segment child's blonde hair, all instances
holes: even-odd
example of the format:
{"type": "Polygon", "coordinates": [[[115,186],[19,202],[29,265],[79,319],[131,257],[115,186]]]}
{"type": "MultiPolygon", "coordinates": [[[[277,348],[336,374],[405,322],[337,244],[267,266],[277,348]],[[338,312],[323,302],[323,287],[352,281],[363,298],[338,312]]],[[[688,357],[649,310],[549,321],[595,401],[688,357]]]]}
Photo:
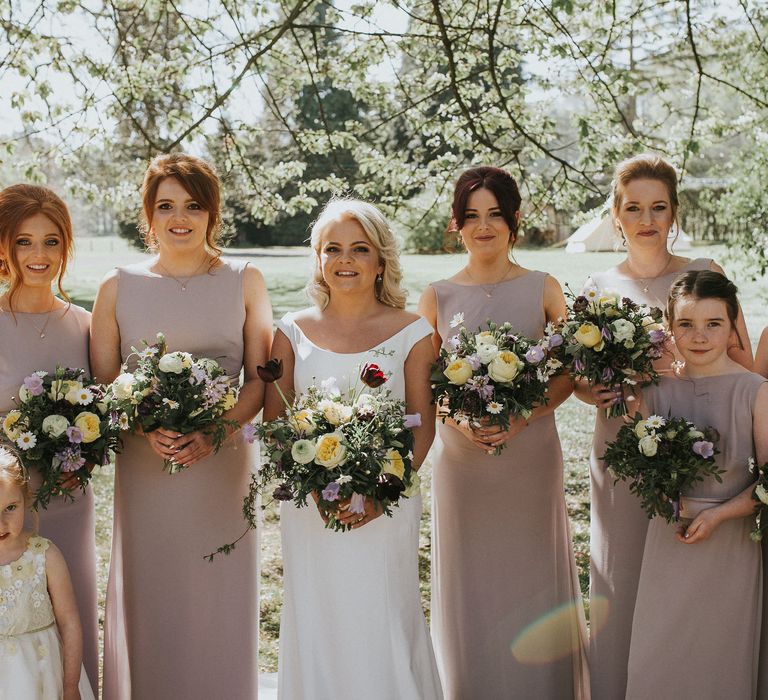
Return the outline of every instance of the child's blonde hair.
{"type": "MultiPolygon", "coordinates": [[[[33,495],[29,485],[29,478],[27,470],[25,469],[18,458],[12,451],[5,447],[0,446],[0,480],[15,485],[21,490],[25,508],[30,509],[32,504],[33,495]]],[[[39,526],[39,520],[36,511],[32,511],[33,530],[36,532],[39,526]]]]}

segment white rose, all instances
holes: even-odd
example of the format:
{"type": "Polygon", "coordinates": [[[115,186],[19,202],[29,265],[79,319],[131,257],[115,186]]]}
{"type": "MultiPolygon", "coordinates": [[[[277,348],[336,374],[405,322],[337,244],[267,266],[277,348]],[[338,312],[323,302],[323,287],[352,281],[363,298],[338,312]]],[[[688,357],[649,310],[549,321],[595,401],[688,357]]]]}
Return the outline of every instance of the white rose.
{"type": "Polygon", "coordinates": [[[206,372],[210,375],[219,368],[219,363],[214,360],[207,358],[202,358],[197,360],[196,364],[206,372]]]}
{"type": "Polygon", "coordinates": [[[130,399],[133,394],[134,379],[134,375],[130,373],[123,373],[116,378],[112,384],[113,393],[116,399],[121,400],[130,399]]]}
{"type": "Polygon", "coordinates": [[[160,358],[158,366],[162,372],[180,374],[184,368],[184,364],[182,354],[177,352],[167,353],[160,358]]]}
{"type": "Polygon", "coordinates": [[[497,345],[493,343],[484,343],[482,344],[478,344],[476,353],[481,362],[487,365],[500,353],[497,345]]]}
{"type": "Polygon", "coordinates": [[[644,455],[648,457],[652,457],[656,455],[658,446],[655,436],[651,435],[647,435],[639,440],[638,447],[639,451],[644,455]]]}
{"type": "Polygon", "coordinates": [[[755,493],[762,504],[768,505],[768,492],[763,485],[757,485],[755,489],[755,493]]]}
{"type": "Polygon", "coordinates": [[[51,438],[57,438],[65,433],[70,424],[69,421],[63,416],[54,414],[45,417],[42,422],[42,431],[51,438]]]}
{"type": "Polygon", "coordinates": [[[179,352],[181,359],[183,369],[190,369],[194,362],[194,358],[190,353],[184,352],[179,352]]]}
{"type": "Polygon", "coordinates": [[[503,383],[507,383],[513,381],[523,367],[523,363],[515,353],[510,351],[500,351],[488,366],[488,374],[492,380],[503,383]]]}
{"type": "Polygon", "coordinates": [[[610,324],[614,338],[620,342],[625,343],[628,341],[632,341],[635,331],[635,326],[629,321],[625,319],[618,319],[610,324]]]}
{"type": "Polygon", "coordinates": [[[475,343],[477,347],[490,344],[496,346],[497,344],[496,340],[493,335],[490,331],[484,331],[480,333],[475,335],[475,343]]]}
{"type": "Polygon", "coordinates": [[[333,425],[339,425],[348,422],[352,416],[352,407],[336,401],[324,400],[317,405],[327,421],[333,425]]]}
{"type": "Polygon", "coordinates": [[[306,464],[310,462],[315,458],[316,450],[314,443],[312,441],[303,439],[295,442],[291,449],[291,455],[295,462],[302,464],[306,464]]]}
{"type": "Polygon", "coordinates": [[[648,433],[647,426],[648,420],[640,420],[636,425],[634,431],[637,437],[641,438],[645,437],[648,433]]]}
{"type": "Polygon", "coordinates": [[[27,403],[32,397],[32,395],[26,386],[22,385],[19,390],[19,398],[22,403],[27,403]]]}
{"type": "Polygon", "coordinates": [[[688,432],[688,437],[695,440],[705,438],[704,433],[694,428],[690,428],[688,432]]]}

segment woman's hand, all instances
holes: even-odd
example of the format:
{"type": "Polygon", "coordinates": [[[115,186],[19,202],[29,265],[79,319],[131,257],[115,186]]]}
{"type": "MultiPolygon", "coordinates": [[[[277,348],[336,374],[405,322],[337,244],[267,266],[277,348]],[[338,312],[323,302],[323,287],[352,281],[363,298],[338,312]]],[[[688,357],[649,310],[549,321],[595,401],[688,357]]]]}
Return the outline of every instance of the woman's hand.
{"type": "Polygon", "coordinates": [[[198,430],[178,437],[172,442],[177,451],[172,456],[173,461],[180,465],[189,467],[213,453],[213,436],[200,430],[198,430]]]}
{"type": "Polygon", "coordinates": [[[602,409],[608,409],[619,401],[623,395],[622,385],[615,386],[610,386],[603,384],[594,384],[590,386],[590,393],[597,408],[602,409]]]}
{"type": "Polygon", "coordinates": [[[702,542],[709,539],[721,521],[718,507],[713,507],[704,510],[699,513],[688,526],[680,525],[677,530],[676,535],[679,542],[686,544],[694,544],[702,542]]]}
{"type": "Polygon", "coordinates": [[[364,501],[364,513],[350,512],[349,508],[350,503],[348,499],[340,502],[334,515],[337,521],[353,529],[357,529],[376,519],[383,514],[383,509],[371,497],[366,497],[364,501]]]}
{"type": "Polygon", "coordinates": [[[473,424],[465,420],[459,422],[452,421],[453,425],[471,442],[477,447],[489,454],[495,452],[496,448],[506,443],[507,440],[521,432],[528,424],[523,418],[513,418],[510,422],[509,429],[505,431],[502,427],[495,425],[489,425],[487,420],[483,419],[480,425],[473,424]]]}
{"type": "Polygon", "coordinates": [[[150,432],[140,432],[148,441],[153,451],[164,459],[175,459],[178,449],[176,441],[184,436],[180,433],[162,428],[159,428],[150,432]]]}

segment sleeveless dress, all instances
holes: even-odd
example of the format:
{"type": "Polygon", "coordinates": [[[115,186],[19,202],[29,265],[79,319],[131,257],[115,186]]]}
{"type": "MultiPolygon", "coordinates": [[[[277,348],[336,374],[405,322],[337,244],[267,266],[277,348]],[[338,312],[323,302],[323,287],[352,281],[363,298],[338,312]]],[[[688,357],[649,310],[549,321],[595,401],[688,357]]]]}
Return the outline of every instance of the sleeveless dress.
{"type": "MultiPolygon", "coordinates": [[[[485,454],[451,425],[438,423],[438,439],[433,450],[433,489],[432,629],[438,665],[446,698],[453,700],[496,700],[510,698],[562,699],[588,697],[588,673],[586,665],[586,628],[564,497],[564,466],[553,413],[535,420],[511,439],[499,456],[485,454]]],[[[463,326],[472,331],[492,320],[498,323],[510,321],[516,330],[529,337],[541,338],[545,326],[544,295],[545,272],[533,271],[499,284],[490,299],[482,286],[462,286],[445,280],[433,283],[438,303],[437,327],[444,343],[459,331],[448,326],[453,314],[464,313],[463,326]]]]}
{"type": "MultiPolygon", "coordinates": [[[[202,557],[239,536],[246,526],[240,511],[257,455],[238,432],[215,454],[172,476],[162,469],[162,461],[143,436],[128,435],[117,463],[115,479],[114,528],[105,620],[104,695],[105,700],[164,700],[171,698],[210,700],[224,695],[230,700],[251,700],[258,695],[258,538],[251,532],[229,556],[219,556],[211,564],[202,557]]],[[[217,360],[236,382],[243,366],[243,272],[246,264],[226,261],[212,273],[191,277],[184,292],[175,280],[150,273],[145,262],[118,269],[117,321],[120,329],[122,360],[144,341],[154,342],[158,330],[165,334],[169,350],[182,350],[217,360]]]]}
{"type": "MultiPolygon", "coordinates": [[[[15,408],[12,398],[16,397],[24,378],[37,370],[53,372],[57,366],[89,369],[88,343],[89,339],[90,315],[84,308],[71,304],[65,312],[57,311],[52,312],[45,327],[45,337],[40,339],[40,330],[46,322],[46,314],[15,313],[16,319],[8,312],[0,311],[0,417],[15,408]]],[[[95,695],[98,691],[99,657],[94,494],[90,484],[84,492],[76,489],[73,501],[53,496],[47,508],[39,510],[39,534],[50,539],[59,547],[68,565],[75,593],[83,631],[83,661],[95,695]]],[[[41,483],[39,474],[31,473],[31,486],[34,490],[41,483]]]]}
{"type": "MultiPolygon", "coordinates": [[[[60,700],[63,692],[63,656],[51,600],[47,590],[46,555],[50,540],[37,536],[31,536],[22,555],[13,562],[0,566],[0,700],[60,700]]],[[[79,686],[81,700],[94,700],[94,695],[84,669],[81,667],[79,686]]]]}
{"type": "MultiPolygon", "coordinates": [[[[439,700],[443,697],[420,598],[418,564],[419,523],[422,505],[420,496],[400,500],[391,517],[381,516],[357,530],[342,533],[326,529],[314,504],[297,509],[291,501],[281,503],[281,522],[284,586],[280,633],[278,697],[283,700],[439,700]]],[[[330,377],[335,377],[342,393],[355,384],[363,364],[374,362],[391,375],[385,386],[395,398],[404,399],[404,364],[412,347],[422,338],[430,336],[433,328],[421,318],[370,350],[357,353],[337,353],[322,349],[309,340],[294,321],[295,314],[286,314],[277,327],[290,341],[295,357],[294,386],[297,394],[330,377]]]]}
{"type": "MultiPolygon", "coordinates": [[[[755,700],[761,623],[762,587],[762,547],[750,539],[754,518],[745,517],[722,522],[708,540],[690,546],[676,541],[675,526],[657,517],[650,522],[644,551],[633,624],[628,667],[627,700],[653,700],[670,697],[704,700],[755,700]]],[[[748,468],[748,459],[754,456],[753,429],[753,408],[757,393],[766,380],[758,374],[747,372],[692,379],[667,377],[645,391],[649,411],[659,416],[684,416],[701,428],[711,425],[720,432],[716,462],[724,471],[722,484],[710,477],[696,484],[681,498],[681,514],[693,518],[702,510],[738,495],[756,479],[748,468]]]]}
{"type": "MultiPolygon", "coordinates": [[[[649,521],[637,498],[631,494],[625,482],[614,483],[602,460],[606,442],[612,441],[623,423],[621,418],[607,419],[604,411],[598,410],[596,416],[590,459],[590,488],[591,506],[590,539],[590,661],[592,700],[614,700],[624,697],[633,614],[646,534],[649,521]]],[[[618,276],[609,271],[593,275],[591,280],[600,288],[614,290],[638,303],[664,308],[670,287],[676,278],[685,271],[710,269],[712,259],[700,258],[688,262],[684,270],[645,280],[649,292],[643,292],[644,282],[618,276]]],[[[630,413],[635,411],[630,404],[630,413]]]]}

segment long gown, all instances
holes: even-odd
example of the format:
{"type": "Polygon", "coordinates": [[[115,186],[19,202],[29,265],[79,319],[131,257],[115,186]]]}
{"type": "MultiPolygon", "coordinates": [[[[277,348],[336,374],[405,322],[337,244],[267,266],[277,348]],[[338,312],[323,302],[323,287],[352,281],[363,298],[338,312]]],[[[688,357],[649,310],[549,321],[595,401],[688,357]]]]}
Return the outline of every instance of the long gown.
{"type": "MultiPolygon", "coordinates": [[[[0,311],[0,415],[4,416],[15,407],[12,399],[17,396],[23,379],[37,370],[53,372],[57,366],[89,369],[88,351],[90,315],[84,308],[71,304],[65,312],[53,311],[46,324],[46,314],[15,313],[16,320],[10,312],[0,311]],[[45,337],[41,338],[40,333],[43,328],[45,337]]],[[[47,508],[39,511],[39,533],[54,542],[60,549],[68,565],[76,596],[83,632],[83,660],[94,694],[98,693],[99,663],[98,624],[94,494],[90,484],[85,491],[75,490],[73,501],[53,496],[47,508]]],[[[40,482],[40,474],[32,473],[31,484],[33,490],[40,482]]]]}
{"type": "MultiPolygon", "coordinates": [[[[128,435],[116,467],[112,554],[105,617],[104,692],[105,700],[166,700],[170,698],[252,700],[258,693],[258,537],[250,533],[229,556],[219,556],[211,564],[202,557],[235,538],[246,528],[240,511],[257,455],[238,433],[230,438],[217,453],[176,474],[168,474],[144,437],[128,435]]],[[[142,341],[154,342],[158,330],[165,334],[169,350],[182,350],[217,360],[236,382],[243,364],[243,327],[245,316],[242,263],[226,261],[213,272],[190,278],[184,291],[176,280],[151,273],[144,262],[118,269],[117,321],[120,329],[122,358],[125,362],[133,347],[144,348],[142,341]]]]}
{"type": "MultiPolygon", "coordinates": [[[[562,699],[589,697],[585,622],[564,497],[564,466],[553,413],[532,421],[522,432],[510,439],[499,456],[486,454],[448,424],[440,424],[433,454],[433,517],[432,628],[438,665],[446,698],[453,700],[494,700],[510,698],[562,699]]],[[[454,314],[464,313],[463,326],[473,331],[490,320],[500,323],[509,320],[521,334],[534,338],[542,337],[546,319],[543,304],[545,273],[533,271],[499,284],[490,299],[482,286],[465,286],[442,280],[433,284],[438,303],[438,331],[444,342],[459,331],[448,326],[454,314]]]]}
{"type": "MultiPolygon", "coordinates": [[[[281,700],[441,700],[442,695],[431,643],[421,605],[419,587],[418,548],[421,496],[401,500],[392,517],[381,516],[357,530],[342,533],[326,529],[315,506],[296,508],[291,502],[281,504],[281,519],[284,589],[280,634],[278,695],[281,700]]],[[[355,384],[363,364],[374,362],[391,375],[385,386],[397,398],[404,399],[404,364],[410,350],[421,339],[432,334],[432,327],[421,318],[370,350],[357,353],[337,353],[320,348],[307,338],[293,319],[294,314],[286,314],[277,327],[290,340],[295,357],[294,386],[297,394],[333,375],[342,392],[355,384]]]]}
{"type": "MultiPolygon", "coordinates": [[[[762,590],[762,558],[760,545],[750,539],[754,518],[746,517],[723,521],[708,540],[688,546],[675,539],[676,524],[656,518],[651,521],[646,539],[634,615],[628,667],[627,700],[654,700],[670,697],[703,700],[755,700],[761,622],[762,590]]],[[[748,470],[748,458],[754,457],[753,408],[757,393],[766,380],[759,375],[747,372],[691,379],[663,377],[658,386],[648,387],[644,393],[650,413],[662,416],[683,416],[701,428],[712,425],[720,434],[715,461],[723,471],[721,484],[709,477],[694,485],[681,499],[681,516],[694,517],[702,510],[732,498],[749,486],[756,477],[748,470]]]]}
{"type": "MultiPolygon", "coordinates": [[[[604,410],[597,411],[590,460],[591,521],[590,526],[590,663],[592,700],[614,700],[625,697],[626,672],[634,607],[646,534],[649,522],[636,497],[631,494],[625,482],[614,483],[602,460],[606,442],[613,440],[622,424],[622,418],[606,419],[604,410]]],[[[600,288],[614,290],[638,303],[664,308],[671,284],[683,271],[675,272],[642,281],[618,276],[613,269],[592,276],[592,281],[600,288]]],[[[712,260],[699,258],[688,262],[684,271],[710,269],[712,260]]]]}
{"type": "MultiPolygon", "coordinates": [[[[31,536],[22,555],[14,561],[0,566],[0,700],[60,700],[63,692],[63,663],[61,643],[48,590],[45,566],[50,540],[37,536],[31,536]]],[[[81,700],[94,700],[94,694],[84,669],[81,665],[79,688],[81,700]]]]}

